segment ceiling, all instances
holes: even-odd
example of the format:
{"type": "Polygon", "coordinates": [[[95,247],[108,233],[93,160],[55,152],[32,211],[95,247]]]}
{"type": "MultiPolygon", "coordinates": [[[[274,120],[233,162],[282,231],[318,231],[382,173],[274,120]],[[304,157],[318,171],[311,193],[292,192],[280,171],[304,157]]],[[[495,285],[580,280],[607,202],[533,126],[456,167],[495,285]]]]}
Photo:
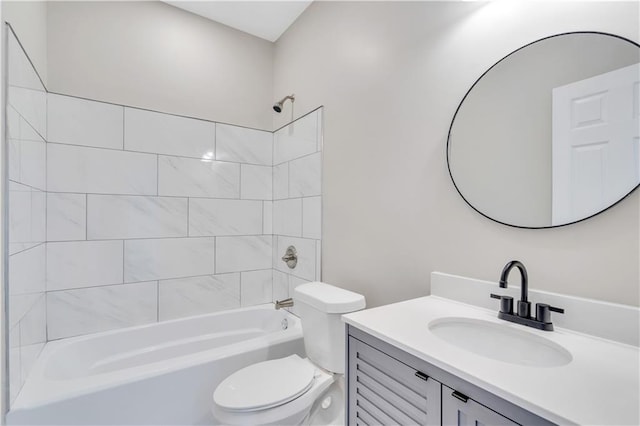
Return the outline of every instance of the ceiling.
{"type": "Polygon", "coordinates": [[[276,41],[307,7],[311,4],[312,0],[264,1],[217,1],[164,1],[171,5],[256,36],[272,42],[276,41]]]}

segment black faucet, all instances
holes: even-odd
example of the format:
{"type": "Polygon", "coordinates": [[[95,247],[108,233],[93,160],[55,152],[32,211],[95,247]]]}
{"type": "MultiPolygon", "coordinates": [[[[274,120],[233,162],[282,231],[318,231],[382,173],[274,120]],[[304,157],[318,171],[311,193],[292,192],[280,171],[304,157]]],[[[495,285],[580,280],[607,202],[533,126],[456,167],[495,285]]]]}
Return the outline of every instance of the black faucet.
{"type": "Polygon", "coordinates": [[[564,309],[554,307],[547,304],[539,303],[536,304],[536,317],[531,317],[531,302],[528,301],[528,277],[526,269],[523,263],[516,260],[512,260],[506,264],[501,273],[499,284],[500,288],[507,288],[507,279],[510,272],[515,266],[519,269],[521,276],[521,296],[517,306],[517,315],[513,313],[513,298],[509,296],[504,296],[492,294],[490,296],[501,301],[500,310],[498,314],[499,318],[509,321],[547,331],[553,331],[553,325],[550,320],[550,311],[564,313],[564,309]]]}
{"type": "Polygon", "coordinates": [[[502,271],[500,278],[499,285],[502,288],[507,288],[507,279],[511,270],[515,267],[519,269],[521,276],[521,297],[517,307],[517,312],[518,316],[526,318],[530,316],[530,308],[531,304],[528,300],[528,275],[525,266],[520,261],[512,260],[506,264],[502,271]]]}

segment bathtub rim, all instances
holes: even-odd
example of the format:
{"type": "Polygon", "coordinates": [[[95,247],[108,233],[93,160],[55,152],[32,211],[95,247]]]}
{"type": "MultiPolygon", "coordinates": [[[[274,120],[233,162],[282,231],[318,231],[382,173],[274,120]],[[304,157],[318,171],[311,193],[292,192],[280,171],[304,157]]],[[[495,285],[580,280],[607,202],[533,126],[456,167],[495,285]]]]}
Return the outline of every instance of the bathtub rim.
{"type": "Polygon", "coordinates": [[[291,319],[288,329],[263,335],[227,345],[138,366],[134,366],[115,371],[61,380],[47,378],[46,373],[47,364],[51,358],[56,356],[58,350],[75,343],[125,333],[129,331],[146,329],[163,325],[209,318],[237,312],[264,310],[274,310],[273,303],[258,305],[227,310],[130,327],[123,328],[61,339],[49,342],[45,345],[32,368],[30,373],[9,411],[28,409],[59,402],[133,382],[140,381],[153,377],[173,373],[179,370],[196,366],[249,351],[256,350],[302,338],[302,325],[299,317],[288,311],[283,311],[285,318],[291,319]]]}

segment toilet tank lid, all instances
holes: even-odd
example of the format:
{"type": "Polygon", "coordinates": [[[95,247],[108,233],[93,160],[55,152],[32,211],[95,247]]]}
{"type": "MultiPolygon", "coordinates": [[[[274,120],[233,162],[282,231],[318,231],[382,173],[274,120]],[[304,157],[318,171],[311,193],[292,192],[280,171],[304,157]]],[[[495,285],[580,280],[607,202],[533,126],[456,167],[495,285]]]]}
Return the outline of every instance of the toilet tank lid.
{"type": "Polygon", "coordinates": [[[364,296],[354,292],[320,282],[309,282],[311,283],[302,284],[294,288],[294,298],[311,306],[323,312],[330,313],[345,313],[357,311],[365,308],[366,304],[364,296]]]}

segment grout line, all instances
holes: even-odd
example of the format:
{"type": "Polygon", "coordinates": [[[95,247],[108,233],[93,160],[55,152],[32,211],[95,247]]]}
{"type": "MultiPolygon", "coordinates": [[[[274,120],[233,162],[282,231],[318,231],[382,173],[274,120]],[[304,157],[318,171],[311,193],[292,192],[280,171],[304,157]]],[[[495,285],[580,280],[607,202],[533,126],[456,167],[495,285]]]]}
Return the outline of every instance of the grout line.
{"type": "MultiPolygon", "coordinates": [[[[47,243],[47,241],[44,241],[37,243],[33,246],[23,249],[14,253],[9,254],[9,258],[16,255],[36,248],[47,243]]],[[[15,244],[21,244],[19,243],[12,243],[15,244]]]]}
{"type": "Polygon", "coordinates": [[[282,165],[282,164],[294,162],[301,159],[307,158],[320,153],[322,151],[316,151],[296,157],[282,162],[274,165],[274,167],[282,165]]]}
{"type": "Polygon", "coordinates": [[[122,149],[124,152],[125,148],[125,109],[123,106],[122,111],[122,149]]]}
{"type": "MultiPolygon", "coordinates": [[[[257,238],[274,235],[272,234],[222,234],[220,235],[209,235],[187,236],[165,237],[138,237],[126,238],[121,236],[110,238],[85,239],[81,240],[76,239],[72,240],[54,240],[46,241],[47,244],[53,243],[55,244],[74,243],[97,242],[109,242],[121,240],[127,241],[164,240],[182,240],[189,239],[193,240],[200,239],[210,239],[219,237],[226,238],[244,238],[253,237],[257,238]]],[[[317,238],[303,237],[286,234],[280,234],[278,235],[294,238],[309,240],[317,240],[317,238]]],[[[35,247],[34,246],[21,251],[25,251],[35,247]]]]}
{"type": "MultiPolygon", "coordinates": [[[[273,131],[246,126],[223,122],[202,118],[155,110],[147,108],[130,105],[121,104],[117,103],[90,98],[66,94],[47,90],[45,86],[45,91],[49,94],[68,97],[86,101],[106,104],[155,113],[165,115],[200,121],[217,124],[227,125],[242,128],[259,132],[274,133],[273,131]]],[[[309,112],[308,114],[322,107],[321,105],[314,110],[309,112]]]]}
{"type": "MultiPolygon", "coordinates": [[[[86,149],[103,150],[115,152],[163,156],[168,157],[173,157],[181,159],[196,160],[200,162],[203,160],[201,156],[197,157],[184,155],[169,154],[158,152],[142,151],[127,149],[120,149],[101,146],[94,146],[61,142],[53,141],[44,141],[51,145],[56,145],[86,149]]],[[[237,161],[212,159],[206,161],[209,163],[220,163],[241,164],[268,167],[272,167],[268,164],[256,163],[237,161]]],[[[31,141],[34,142],[43,142],[41,141],[31,141]]],[[[307,155],[312,155],[313,153],[307,155]]]]}
{"type": "MultiPolygon", "coordinates": [[[[41,141],[35,141],[27,139],[17,139],[21,141],[39,142],[48,143],[47,139],[41,133],[28,119],[24,117],[16,107],[12,103],[7,102],[7,106],[12,108],[23,121],[43,140],[41,141]]],[[[47,124],[45,120],[45,130],[46,132],[47,124]]],[[[13,141],[17,138],[11,138],[13,141]]],[[[38,90],[32,89],[30,89],[36,91],[38,90]]]]}
{"type": "Polygon", "coordinates": [[[187,198],[187,210],[186,221],[187,237],[190,237],[190,198],[187,198]]]}
{"type": "Polygon", "coordinates": [[[159,196],[159,155],[156,155],[156,196],[159,196]]]}
{"type": "MultiPolygon", "coordinates": [[[[38,191],[54,194],[86,194],[98,196],[138,197],[159,198],[172,198],[185,199],[190,198],[194,199],[215,200],[244,201],[250,202],[261,201],[273,201],[271,200],[266,200],[262,198],[252,198],[240,199],[236,197],[211,197],[187,195],[167,195],[145,194],[106,193],[75,191],[48,191],[26,184],[14,180],[10,180],[10,182],[38,191]]],[[[307,196],[295,197],[293,198],[308,198],[317,197],[321,195],[305,195],[307,196]]],[[[11,191],[14,192],[28,192],[26,191],[11,191]]]]}

